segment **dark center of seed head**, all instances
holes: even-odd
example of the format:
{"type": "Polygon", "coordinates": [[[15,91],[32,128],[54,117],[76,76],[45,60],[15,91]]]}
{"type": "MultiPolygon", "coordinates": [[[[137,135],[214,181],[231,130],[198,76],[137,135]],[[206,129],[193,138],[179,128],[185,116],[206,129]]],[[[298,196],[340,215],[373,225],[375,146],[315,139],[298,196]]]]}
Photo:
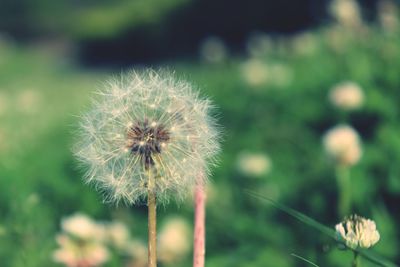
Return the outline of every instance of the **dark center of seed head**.
{"type": "Polygon", "coordinates": [[[142,122],[138,122],[134,124],[128,129],[127,138],[127,146],[132,154],[138,155],[141,159],[142,164],[145,166],[145,169],[149,169],[150,167],[155,165],[153,158],[155,154],[159,154],[165,144],[170,138],[170,134],[163,125],[161,125],[154,123],[148,124],[150,123],[146,120],[142,122]]]}

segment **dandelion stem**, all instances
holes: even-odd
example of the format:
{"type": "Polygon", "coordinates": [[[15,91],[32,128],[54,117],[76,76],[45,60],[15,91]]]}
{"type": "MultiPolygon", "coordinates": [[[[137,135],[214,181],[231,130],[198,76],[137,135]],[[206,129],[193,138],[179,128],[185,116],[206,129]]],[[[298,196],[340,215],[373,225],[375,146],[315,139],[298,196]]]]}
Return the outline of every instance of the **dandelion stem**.
{"type": "Polygon", "coordinates": [[[195,214],[194,237],[194,248],[193,267],[204,267],[205,259],[205,211],[206,197],[204,185],[200,184],[195,187],[195,214]]]}
{"type": "Polygon", "coordinates": [[[156,245],[156,196],[152,186],[154,183],[154,178],[150,170],[148,173],[149,184],[148,197],[148,267],[157,267],[156,245]]]}
{"type": "Polygon", "coordinates": [[[338,213],[341,218],[342,218],[349,214],[349,213],[351,209],[351,190],[350,175],[348,167],[340,166],[336,168],[336,175],[338,186],[339,195],[338,204],[338,213]]]}
{"type": "Polygon", "coordinates": [[[354,252],[354,256],[352,264],[352,267],[360,267],[359,259],[358,255],[359,257],[359,253],[355,251],[354,252]]]}

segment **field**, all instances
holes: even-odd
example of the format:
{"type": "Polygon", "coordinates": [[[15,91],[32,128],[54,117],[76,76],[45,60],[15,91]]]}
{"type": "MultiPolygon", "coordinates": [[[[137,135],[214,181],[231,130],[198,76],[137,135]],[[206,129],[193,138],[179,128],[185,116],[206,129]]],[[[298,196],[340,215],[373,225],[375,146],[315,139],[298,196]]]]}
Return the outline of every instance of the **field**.
{"type": "MultiPolygon", "coordinates": [[[[400,40],[398,30],[386,30],[375,24],[352,27],[330,25],[288,37],[255,36],[247,54],[233,54],[217,40],[210,40],[202,58],[180,59],[165,61],[152,67],[162,67],[174,71],[176,76],[194,84],[202,96],[210,97],[215,104],[219,123],[222,128],[222,151],[208,187],[207,226],[207,266],[273,267],[312,266],[290,254],[296,254],[320,266],[351,266],[352,252],[339,250],[335,240],[322,234],[315,229],[289,216],[268,202],[254,197],[249,190],[299,211],[333,229],[343,218],[353,212],[375,221],[380,234],[380,240],[371,250],[394,262],[400,262],[399,246],[400,198],[400,108],[400,40]],[[358,134],[361,148],[359,160],[341,166],[324,150],[323,137],[331,128],[343,124],[350,125],[358,134]],[[356,109],[346,109],[334,104],[330,96],[332,88],[347,82],[362,89],[363,101],[356,109]],[[350,177],[344,187],[339,177],[344,168],[350,177]],[[343,195],[349,198],[349,207],[339,208],[343,195]]],[[[0,44],[0,265],[6,267],[63,266],[54,262],[53,253],[57,248],[56,235],[61,232],[61,220],[77,213],[86,214],[99,223],[119,222],[126,226],[130,234],[130,251],[108,246],[108,259],[103,266],[140,266],[140,251],[147,240],[146,205],[133,206],[105,204],[94,188],[83,182],[84,170],[73,156],[72,148],[76,140],[80,115],[90,109],[90,99],[96,89],[101,88],[110,76],[119,76],[121,72],[141,67],[133,66],[122,70],[92,69],[79,65],[46,45],[25,47],[3,39],[0,44]]],[[[161,266],[189,266],[191,262],[191,235],[193,212],[192,199],[179,203],[172,202],[159,207],[159,232],[174,218],[188,227],[188,237],[183,239],[183,248],[177,258],[165,257],[161,266]]],[[[377,266],[363,258],[361,266],[377,266]]]]}

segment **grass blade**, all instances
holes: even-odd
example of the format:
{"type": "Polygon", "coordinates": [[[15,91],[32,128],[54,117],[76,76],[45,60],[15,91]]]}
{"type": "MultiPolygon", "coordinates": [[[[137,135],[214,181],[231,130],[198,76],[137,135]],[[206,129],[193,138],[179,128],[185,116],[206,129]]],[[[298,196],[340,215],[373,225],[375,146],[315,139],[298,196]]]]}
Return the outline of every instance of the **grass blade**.
{"type": "Polygon", "coordinates": [[[291,256],[295,257],[303,261],[308,263],[313,266],[318,267],[319,267],[318,265],[298,255],[293,253],[291,253],[291,256]]]}

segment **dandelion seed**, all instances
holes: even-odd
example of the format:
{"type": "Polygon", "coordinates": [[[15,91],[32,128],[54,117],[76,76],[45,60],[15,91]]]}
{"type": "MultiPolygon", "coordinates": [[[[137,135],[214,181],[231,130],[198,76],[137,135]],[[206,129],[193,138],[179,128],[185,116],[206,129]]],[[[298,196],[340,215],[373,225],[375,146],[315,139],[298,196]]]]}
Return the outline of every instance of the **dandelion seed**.
{"type": "Polygon", "coordinates": [[[337,234],[338,239],[344,241],[349,248],[355,249],[358,247],[364,248],[368,248],[376,244],[380,240],[380,235],[377,229],[374,221],[362,217],[357,215],[353,215],[347,218],[342,222],[336,225],[335,227],[337,234]]]}

